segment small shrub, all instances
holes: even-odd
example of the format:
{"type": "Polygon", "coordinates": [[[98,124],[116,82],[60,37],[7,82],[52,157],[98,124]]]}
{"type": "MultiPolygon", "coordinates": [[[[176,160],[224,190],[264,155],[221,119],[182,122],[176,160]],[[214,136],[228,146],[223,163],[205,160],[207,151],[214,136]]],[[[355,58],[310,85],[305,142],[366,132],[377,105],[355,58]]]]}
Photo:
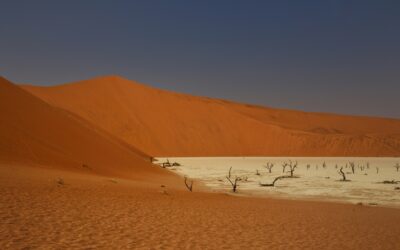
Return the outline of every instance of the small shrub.
{"type": "Polygon", "coordinates": [[[399,163],[395,163],[397,164],[393,167],[395,167],[397,172],[399,172],[400,166],[400,164],[399,163]]]}
{"type": "Polygon", "coordinates": [[[57,184],[61,186],[65,184],[64,180],[62,178],[58,178],[56,182],[57,184]]]}

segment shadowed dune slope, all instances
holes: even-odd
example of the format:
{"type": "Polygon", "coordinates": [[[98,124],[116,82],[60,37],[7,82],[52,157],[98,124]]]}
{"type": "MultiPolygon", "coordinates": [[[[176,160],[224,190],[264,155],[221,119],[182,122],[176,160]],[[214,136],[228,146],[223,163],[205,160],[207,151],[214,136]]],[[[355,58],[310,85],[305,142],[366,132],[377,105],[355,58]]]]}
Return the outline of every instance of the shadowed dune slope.
{"type": "Polygon", "coordinates": [[[108,76],[52,87],[24,86],[22,87],[54,106],[67,110],[99,126],[113,135],[153,156],[227,156],[250,155],[293,156],[400,156],[400,120],[392,119],[303,112],[269,108],[242,104],[216,99],[198,97],[161,90],[115,76],[108,76]]]}
{"type": "Polygon", "coordinates": [[[80,118],[64,110],[52,106],[34,96],[3,78],[0,79],[0,160],[4,162],[21,162],[29,164],[36,164],[102,174],[109,174],[128,177],[143,176],[147,174],[159,174],[161,170],[152,165],[147,155],[106,133],[80,118]]]}

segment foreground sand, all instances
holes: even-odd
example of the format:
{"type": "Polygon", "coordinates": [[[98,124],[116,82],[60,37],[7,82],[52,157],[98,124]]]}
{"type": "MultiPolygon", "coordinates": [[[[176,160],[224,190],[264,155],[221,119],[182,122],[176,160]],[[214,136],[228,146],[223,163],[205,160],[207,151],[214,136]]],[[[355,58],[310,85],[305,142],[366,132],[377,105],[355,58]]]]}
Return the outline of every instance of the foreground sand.
{"type": "Polygon", "coordinates": [[[328,203],[246,198],[223,194],[212,194],[204,192],[190,193],[183,188],[182,180],[174,176],[167,175],[163,178],[144,181],[135,181],[36,167],[5,164],[0,164],[0,249],[132,249],[316,249],[400,249],[398,238],[400,234],[400,210],[328,203]],[[59,177],[65,182],[60,184],[59,177]]]}

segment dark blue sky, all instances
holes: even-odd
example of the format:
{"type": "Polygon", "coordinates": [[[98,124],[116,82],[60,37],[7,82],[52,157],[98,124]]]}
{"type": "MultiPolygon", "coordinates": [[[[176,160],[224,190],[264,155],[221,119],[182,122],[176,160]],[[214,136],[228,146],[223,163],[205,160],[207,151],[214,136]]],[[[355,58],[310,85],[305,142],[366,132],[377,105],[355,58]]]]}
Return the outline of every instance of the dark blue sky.
{"type": "Polygon", "coordinates": [[[0,4],[0,74],[15,82],[47,85],[79,80],[101,75],[117,74],[165,89],[276,107],[314,111],[383,116],[400,118],[400,1],[321,1],[232,1],[191,1],[187,0],[141,1],[34,1],[2,0],[0,4]]]}

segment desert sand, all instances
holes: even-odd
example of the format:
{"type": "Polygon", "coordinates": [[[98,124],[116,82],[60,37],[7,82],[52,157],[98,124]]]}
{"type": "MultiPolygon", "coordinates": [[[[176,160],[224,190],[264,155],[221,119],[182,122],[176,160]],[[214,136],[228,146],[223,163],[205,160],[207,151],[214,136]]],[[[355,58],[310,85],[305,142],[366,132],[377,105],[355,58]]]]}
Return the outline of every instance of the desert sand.
{"type": "Polygon", "coordinates": [[[244,249],[399,249],[398,243],[400,212],[396,209],[315,202],[246,198],[223,194],[212,194],[199,191],[196,182],[193,193],[188,192],[181,181],[171,184],[166,181],[135,181],[106,176],[99,176],[31,166],[21,166],[0,164],[0,249],[244,249]],[[61,177],[64,184],[58,184],[61,177]]]}
{"type": "MultiPolygon", "coordinates": [[[[187,190],[181,177],[151,163],[150,158],[158,153],[206,154],[285,152],[287,144],[271,149],[268,141],[260,150],[251,140],[260,143],[258,132],[265,136],[289,138],[293,144],[288,150],[293,153],[311,153],[313,148],[318,153],[347,153],[354,145],[361,146],[350,153],[397,154],[399,149],[396,135],[399,121],[387,119],[360,118],[358,131],[343,131],[352,118],[344,117],[342,135],[300,131],[274,124],[266,124],[253,118],[246,118],[243,124],[236,119],[245,119],[237,104],[225,104],[221,101],[175,94],[133,84],[129,81],[112,77],[97,84],[99,79],[75,85],[64,85],[59,88],[72,88],[72,93],[60,91],[52,100],[35,96],[1,77],[0,81],[0,249],[244,249],[398,249],[400,213],[398,209],[308,201],[296,201],[242,197],[230,193],[216,194],[196,180],[193,193],[187,190]],[[206,109],[202,105],[208,102],[215,107],[209,120],[217,126],[202,125],[206,109]],[[337,151],[348,139],[353,143],[344,151],[337,151]],[[332,136],[339,146],[329,150],[332,136]],[[229,123],[233,128],[226,133],[220,133],[229,123]],[[65,101],[71,102],[70,109],[60,105],[65,101]],[[253,128],[248,138],[242,133],[253,128]],[[181,107],[193,103],[193,110],[181,107]],[[162,112],[175,107],[178,112],[162,112]],[[236,140],[244,140],[243,148],[238,144],[236,140]],[[361,124],[371,119],[371,126],[361,124]],[[107,92],[113,99],[104,99],[107,92]],[[323,145],[317,139],[326,138],[323,145]],[[186,115],[184,120],[179,119],[179,115],[186,115]],[[75,86],[83,89],[75,92],[75,86]],[[237,105],[237,111],[231,111],[237,105]],[[360,133],[357,138],[353,133],[360,133]],[[159,106],[165,104],[165,109],[159,106]]],[[[58,87],[42,91],[58,92],[58,87]]]]}
{"type": "Polygon", "coordinates": [[[154,88],[116,76],[108,76],[50,87],[21,86],[52,105],[69,111],[89,121],[129,144],[153,156],[287,156],[400,156],[400,120],[392,119],[314,113],[276,109],[236,103],[228,101],[181,94],[154,88]]]}

